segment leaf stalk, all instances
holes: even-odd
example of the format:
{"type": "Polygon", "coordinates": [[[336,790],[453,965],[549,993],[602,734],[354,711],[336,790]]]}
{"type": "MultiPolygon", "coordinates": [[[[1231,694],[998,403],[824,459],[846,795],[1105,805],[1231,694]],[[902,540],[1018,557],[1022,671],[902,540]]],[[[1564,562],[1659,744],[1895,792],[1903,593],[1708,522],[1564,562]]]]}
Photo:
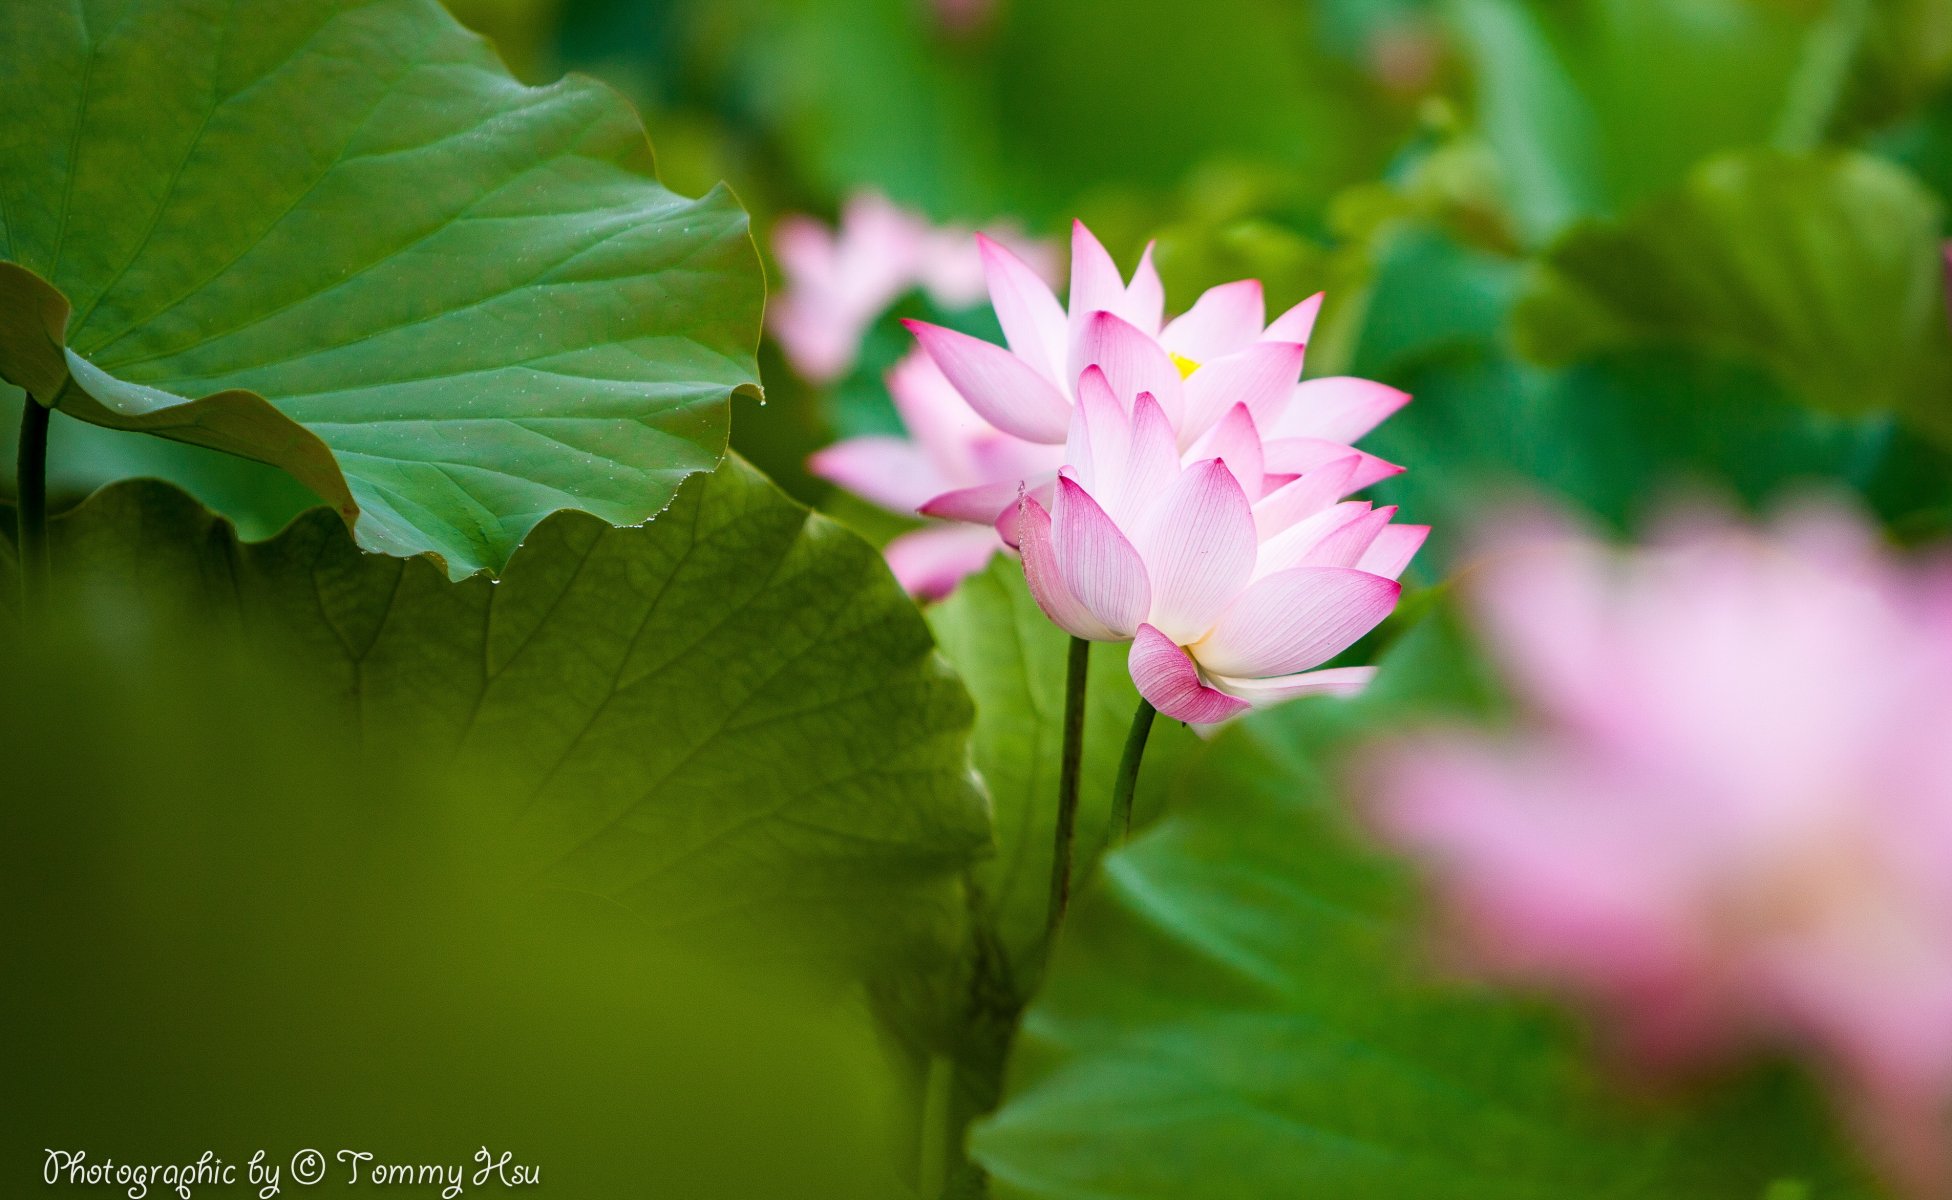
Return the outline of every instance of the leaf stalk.
{"type": "Polygon", "coordinates": [[[1069,900],[1073,862],[1082,759],[1090,642],[1074,636],[1069,643],[1063,725],[1063,744],[1059,776],[1047,932],[1052,939],[1062,922],[1069,900]]]}
{"type": "Polygon", "coordinates": [[[1115,778],[1113,793],[1113,840],[1118,843],[1128,840],[1131,834],[1133,802],[1144,753],[1156,713],[1154,706],[1142,698],[1129,730],[1115,778]]]}

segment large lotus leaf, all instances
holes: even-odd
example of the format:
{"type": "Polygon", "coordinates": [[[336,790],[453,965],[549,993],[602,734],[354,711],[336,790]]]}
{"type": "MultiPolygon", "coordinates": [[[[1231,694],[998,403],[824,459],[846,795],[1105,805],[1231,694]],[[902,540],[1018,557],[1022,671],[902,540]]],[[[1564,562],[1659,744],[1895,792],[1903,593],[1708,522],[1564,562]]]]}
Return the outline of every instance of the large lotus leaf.
{"type": "Polygon", "coordinates": [[[1901,169],[1867,156],[1841,153],[1801,157],[1754,153],[1712,160],[1695,171],[1684,186],[1619,223],[1581,227],[1552,249],[1515,312],[1516,338],[1524,351],[1546,362],[1572,362],[1605,349],[1638,343],[1681,342],[1747,358],[1772,370],[1790,391],[1834,413],[1899,410],[1934,428],[1952,426],[1952,349],[1948,349],[1939,205],[1926,189],[1901,169]]]}
{"type": "Polygon", "coordinates": [[[1578,1036],[1543,1008],[1440,979],[1425,965],[1418,906],[1403,870],[1352,835],[1333,786],[1339,751],[1365,732],[1391,726],[1475,677],[1429,621],[1400,641],[1375,688],[1359,702],[1307,700],[1251,717],[1223,734],[1176,791],[1171,815],[1135,845],[1106,859],[1102,885],[1077,910],[1015,1048],[1007,1103],[971,1137],[1001,1196],[1104,1200],[1180,1200],[1184,1197],[1468,1200],[1749,1200],[1793,1196],[1832,1200],[1873,1194],[1835,1144],[1805,1084],[1772,1070],[1687,1100],[1626,1099],[1595,1077],[1578,1036]]]}
{"type": "MultiPolygon", "coordinates": [[[[922,918],[920,897],[946,901],[949,882],[988,846],[987,807],[968,765],[970,697],[936,657],[927,627],[867,543],[788,499],[741,460],[684,484],[668,512],[644,527],[613,528],[588,514],[560,513],[538,526],[499,580],[450,582],[429,561],[360,554],[330,512],[315,509],[270,542],[238,543],[228,526],[174,490],[147,480],[113,485],[53,523],[51,550],[59,585],[76,590],[76,607],[176,629],[198,617],[272,662],[288,663],[294,692],[327,696],[376,763],[446,772],[513,829],[522,872],[542,884],[611,899],[669,931],[733,928],[825,929],[853,947],[883,947],[922,918]]],[[[0,578],[0,593],[12,597],[18,581],[0,578]]]]}
{"type": "Polygon", "coordinates": [[[547,513],[578,508],[620,525],[654,516],[686,475],[712,467],[724,450],[729,393],[752,385],[763,283],[742,210],[723,189],[692,202],[660,187],[641,125],[620,98],[586,79],[526,89],[432,0],[127,0],[0,6],[0,376],[79,419],[212,447],[277,465],[335,506],[367,549],[439,555],[454,577],[500,566],[547,513]]]}

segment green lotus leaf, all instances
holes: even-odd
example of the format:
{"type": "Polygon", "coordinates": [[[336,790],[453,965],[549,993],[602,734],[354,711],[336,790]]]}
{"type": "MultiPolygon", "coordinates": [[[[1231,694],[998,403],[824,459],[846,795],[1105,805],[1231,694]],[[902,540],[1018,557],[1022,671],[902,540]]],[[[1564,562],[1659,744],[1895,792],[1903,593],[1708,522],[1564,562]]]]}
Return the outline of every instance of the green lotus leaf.
{"type": "Polygon", "coordinates": [[[992,1173],[996,1196],[1076,1200],[1180,1200],[1185,1197],[1464,1200],[1725,1200],[1793,1196],[1838,1200],[1876,1195],[1830,1133],[1828,1118],[1801,1080],[1771,1070],[1684,1099],[1629,1098],[1598,1075],[1579,1033],[1543,1007],[1437,977],[1422,943],[1423,916],[1407,873],[1351,831],[1334,787],[1343,750],[1367,734],[1464,701],[1486,704],[1476,670],[1437,620],[1425,620],[1386,656],[1377,685],[1359,701],[1305,700],[1247,718],[1221,735],[1175,790],[1171,814],[1134,845],[1105,859],[1101,885],[1075,912],[1014,1050],[1005,1105],[972,1133],[973,1155],[992,1173]]]}
{"type": "Polygon", "coordinates": [[[132,0],[118,4],[8,4],[0,15],[0,357],[0,377],[78,419],[240,454],[282,468],[339,511],[364,547],[397,555],[435,553],[454,577],[501,568],[524,536],[552,511],[575,508],[623,525],[657,514],[687,475],[713,467],[724,451],[730,393],[752,387],[763,283],[743,211],[723,188],[691,201],[661,187],[641,124],[623,100],[587,79],[527,89],[433,1],[132,0]]]}
{"type": "Polygon", "coordinates": [[[1909,414],[1930,428],[1952,427],[1952,350],[1947,337],[1939,203],[1903,169],[1864,155],[1843,153],[1797,156],[1755,152],[1708,160],[1684,184],[1621,222],[1578,227],[1548,253],[1514,313],[1516,342],[1529,356],[1552,363],[1577,361],[1607,349],[1658,342],[1683,343],[1746,359],[1774,372],[1786,388],[1816,407],[1847,415],[1882,410],[1909,414]]]}
{"type": "MultiPolygon", "coordinates": [[[[931,916],[954,903],[958,874],[989,848],[988,807],[969,765],[970,697],[936,655],[927,626],[866,542],[792,501],[736,457],[687,483],[655,523],[619,529],[585,513],[559,513],[538,526],[498,580],[449,581],[430,561],[361,554],[329,511],[315,508],[272,541],[240,544],[225,521],[154,480],[113,484],[52,524],[51,553],[70,610],[124,615],[106,624],[180,631],[221,644],[239,638],[252,659],[281,665],[293,696],[323,698],[378,767],[441,773],[512,830],[520,878],[621,904],[657,929],[685,934],[722,928],[802,931],[843,956],[919,946],[931,916]]],[[[12,557],[0,562],[0,596],[15,593],[12,557]]]]}
{"type": "Polygon", "coordinates": [[[1511,215],[1527,243],[1546,241],[1578,218],[1616,215],[1674,185],[1703,156],[1764,142],[1792,149],[1813,145],[1822,132],[1842,82],[1829,44],[1838,34],[1792,4],[1757,3],[1752,0],[1597,0],[1574,5],[1545,0],[1446,0],[1443,9],[1474,77],[1476,125],[1505,175],[1511,215]]]}

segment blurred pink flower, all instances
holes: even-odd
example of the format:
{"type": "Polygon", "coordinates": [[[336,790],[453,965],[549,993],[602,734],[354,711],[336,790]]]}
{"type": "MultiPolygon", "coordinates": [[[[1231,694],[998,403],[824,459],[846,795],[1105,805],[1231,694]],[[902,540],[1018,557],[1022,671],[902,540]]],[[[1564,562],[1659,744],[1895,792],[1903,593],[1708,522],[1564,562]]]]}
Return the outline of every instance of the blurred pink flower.
{"type": "MultiPolygon", "coordinates": [[[[923,217],[899,208],[876,193],[864,192],[851,196],[842,208],[838,228],[832,231],[814,218],[798,215],[784,216],[774,228],[773,250],[785,280],[769,311],[768,325],[796,371],[811,381],[825,384],[852,369],[867,331],[900,297],[919,287],[944,308],[966,308],[982,298],[983,264],[967,228],[931,226],[923,217]]],[[[1010,242],[1037,270],[1052,271],[1054,255],[1049,246],[1026,239],[1005,227],[992,233],[1010,242]]]]}
{"type": "Polygon", "coordinates": [[[1315,670],[1375,626],[1395,606],[1400,576],[1428,529],[1390,524],[1395,510],[1339,500],[1363,484],[1365,457],[1352,451],[1271,486],[1249,406],[1238,402],[1183,464],[1173,424],[1154,394],[1140,391],[1127,410],[1103,368],[1086,367],[1051,508],[1028,494],[1021,501],[1018,531],[1028,583],[1042,610],[1067,633],[1092,640],[1133,641],[1128,664],[1141,693],[1161,712],[1188,723],[1213,724],[1253,707],[1312,692],[1349,693],[1367,684],[1372,667],[1315,670]]]}
{"type": "Polygon", "coordinates": [[[1944,1104],[1952,1085],[1952,575],[1893,562],[1863,525],[1838,513],[1807,513],[1762,536],[1715,518],[1679,524],[1652,550],[1620,554],[1558,531],[1535,531],[1480,568],[1472,594],[1485,631],[1529,716],[1514,734],[1430,733],[1381,748],[1367,770],[1385,831],[1429,862],[1463,926],[1473,962],[1496,976],[1566,987],[1598,1003],[1631,1059],[1658,1068],[1755,1043],[1817,1047],[1850,1115],[1894,1174],[1921,1195],[1946,1195],[1944,1104]]]}
{"type": "MultiPolygon", "coordinates": [[[[913,513],[936,496],[997,478],[1051,479],[1061,460],[1061,448],[1032,444],[999,432],[977,417],[924,353],[913,351],[888,372],[885,383],[908,436],[868,436],[844,440],[814,454],[808,468],[816,475],[894,512],[913,513]]],[[[1000,545],[994,529],[938,522],[896,538],[886,552],[898,579],[918,598],[933,599],[946,594],[965,576],[982,568],[1000,545]]]]}

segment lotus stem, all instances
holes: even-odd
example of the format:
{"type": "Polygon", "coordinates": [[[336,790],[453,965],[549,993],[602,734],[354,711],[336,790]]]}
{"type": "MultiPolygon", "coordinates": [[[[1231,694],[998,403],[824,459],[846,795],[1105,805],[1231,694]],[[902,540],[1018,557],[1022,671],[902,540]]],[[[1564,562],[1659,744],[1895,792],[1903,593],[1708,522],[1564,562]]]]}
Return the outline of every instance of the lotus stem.
{"type": "Polygon", "coordinates": [[[38,611],[45,601],[50,579],[46,507],[46,462],[50,410],[29,395],[23,399],[23,417],[18,445],[17,490],[18,551],[21,569],[24,607],[30,613],[38,611]]]}
{"type": "Polygon", "coordinates": [[[1054,938],[1068,905],[1072,870],[1081,772],[1090,643],[1085,639],[1072,637],[1068,654],[1063,729],[1063,744],[1060,768],[1047,931],[1054,938]]]}
{"type": "Polygon", "coordinates": [[[1131,725],[1114,781],[1113,804],[1114,840],[1121,843],[1130,838],[1134,795],[1143,757],[1156,711],[1152,704],[1141,698],[1131,725]]]}

